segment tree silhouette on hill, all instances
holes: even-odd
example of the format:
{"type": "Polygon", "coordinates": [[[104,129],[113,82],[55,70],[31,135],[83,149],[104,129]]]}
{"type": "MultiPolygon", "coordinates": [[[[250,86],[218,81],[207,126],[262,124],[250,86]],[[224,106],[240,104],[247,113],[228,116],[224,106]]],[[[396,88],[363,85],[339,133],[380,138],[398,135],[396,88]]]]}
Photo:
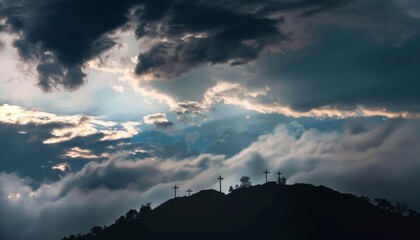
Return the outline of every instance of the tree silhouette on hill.
{"type": "Polygon", "coordinates": [[[386,199],[380,198],[375,198],[375,206],[382,211],[398,215],[399,216],[401,216],[418,217],[420,214],[414,210],[409,206],[405,203],[401,203],[399,202],[393,203],[390,201],[386,199]]]}
{"type": "Polygon", "coordinates": [[[150,202],[143,205],[142,203],[142,207],[141,205],[140,210],[138,214],[139,214],[139,217],[144,217],[148,216],[152,211],[151,204],[150,202]]]}
{"type": "Polygon", "coordinates": [[[249,176],[242,176],[240,179],[240,188],[247,188],[252,186],[252,183],[249,176]]]}
{"type": "Polygon", "coordinates": [[[91,233],[92,235],[96,235],[100,233],[102,231],[102,227],[98,226],[96,226],[91,229],[91,233]]]}
{"type": "Polygon", "coordinates": [[[281,185],[285,185],[286,183],[286,178],[282,176],[281,177],[282,173],[280,172],[281,171],[277,172],[278,177],[277,178],[277,184],[281,185]]]}

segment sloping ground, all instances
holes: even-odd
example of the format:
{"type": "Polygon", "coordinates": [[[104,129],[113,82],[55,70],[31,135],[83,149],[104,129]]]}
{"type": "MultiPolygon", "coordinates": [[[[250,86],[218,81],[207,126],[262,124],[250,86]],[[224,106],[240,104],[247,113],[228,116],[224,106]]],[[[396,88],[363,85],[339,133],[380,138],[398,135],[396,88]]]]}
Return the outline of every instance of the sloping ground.
{"type": "Polygon", "coordinates": [[[284,185],[278,185],[275,182],[243,189],[238,189],[227,195],[213,190],[202,191],[189,197],[182,197],[170,200],[155,209],[149,214],[138,219],[115,224],[94,235],[88,234],[78,239],[99,239],[103,240],[112,239],[194,239],[198,240],[217,239],[347,239],[376,239],[380,240],[411,239],[420,239],[420,219],[413,217],[403,217],[378,210],[375,206],[361,199],[349,194],[343,194],[322,186],[318,187],[306,184],[284,185]]]}

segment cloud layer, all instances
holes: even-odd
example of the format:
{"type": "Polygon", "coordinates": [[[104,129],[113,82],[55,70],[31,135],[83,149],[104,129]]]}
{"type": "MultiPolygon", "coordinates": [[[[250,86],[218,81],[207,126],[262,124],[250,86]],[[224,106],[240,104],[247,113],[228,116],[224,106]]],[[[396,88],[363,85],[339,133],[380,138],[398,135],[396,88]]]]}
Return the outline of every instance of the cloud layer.
{"type": "Polygon", "coordinates": [[[80,231],[85,232],[93,225],[109,224],[129,208],[137,208],[144,202],[160,203],[171,197],[170,187],[174,184],[180,185],[181,189],[191,187],[195,190],[217,187],[217,177],[220,173],[224,177],[223,188],[226,192],[229,185],[234,185],[242,175],[249,175],[255,184],[263,181],[262,170],[271,169],[270,179],[275,180],[275,171],[280,170],[287,176],[289,183],[302,182],[327,185],[341,191],[374,197],[385,197],[395,201],[407,202],[416,208],[420,208],[419,196],[415,194],[418,187],[420,166],[419,161],[419,144],[420,125],[418,121],[394,120],[378,124],[366,124],[359,121],[349,121],[341,131],[321,131],[314,129],[305,129],[300,124],[279,125],[274,131],[263,136],[235,156],[228,158],[222,155],[204,154],[183,159],[161,159],[151,158],[127,160],[127,154],[117,154],[102,162],[92,162],[86,165],[79,171],[68,174],[56,183],[43,184],[37,189],[30,188],[28,180],[22,179],[13,174],[0,174],[0,207],[9,221],[0,223],[0,235],[7,238],[20,239],[55,239],[64,235],[80,231]],[[81,223],[75,219],[86,219],[81,223]]]}

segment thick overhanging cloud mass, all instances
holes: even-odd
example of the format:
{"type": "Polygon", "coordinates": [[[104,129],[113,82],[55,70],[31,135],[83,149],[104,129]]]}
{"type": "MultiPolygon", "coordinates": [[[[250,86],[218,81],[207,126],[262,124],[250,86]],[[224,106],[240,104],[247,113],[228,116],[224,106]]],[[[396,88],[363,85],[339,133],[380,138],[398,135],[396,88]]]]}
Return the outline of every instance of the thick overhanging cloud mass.
{"type": "Polygon", "coordinates": [[[416,0],[260,0],[205,1],[201,0],[37,0],[0,0],[0,213],[0,239],[56,239],[73,233],[90,231],[91,226],[109,224],[129,209],[151,201],[154,206],[171,197],[173,184],[197,190],[217,187],[216,177],[223,174],[225,191],[243,175],[249,175],[254,183],[263,183],[263,170],[282,171],[290,183],[301,182],[326,185],[341,191],[405,202],[420,211],[418,191],[420,179],[420,94],[418,58],[420,54],[420,3],[416,0]]]}
{"type": "MultiPolygon", "coordinates": [[[[35,67],[38,77],[38,85],[45,90],[56,88],[76,89],[87,81],[89,62],[99,58],[102,64],[111,63],[109,51],[125,44],[119,34],[130,33],[138,39],[141,48],[131,53],[134,61],[123,68],[129,68],[135,82],[140,85],[144,92],[151,89],[166,96],[163,101],[194,101],[204,104],[205,91],[201,90],[201,99],[183,99],[180,91],[171,92],[172,86],[189,82],[188,75],[198,68],[211,68],[198,77],[194,76],[194,82],[204,82],[199,86],[207,86],[207,90],[222,80],[237,83],[248,92],[260,92],[258,96],[247,94],[235,97],[235,102],[244,107],[251,104],[261,111],[269,111],[283,114],[287,107],[299,112],[326,107],[353,109],[359,106],[375,108],[386,108],[393,112],[408,111],[418,111],[418,100],[413,92],[417,86],[418,71],[412,59],[418,55],[418,31],[419,27],[418,6],[415,1],[370,0],[348,1],[310,1],[306,0],[284,1],[190,1],[186,0],[168,1],[109,1],[105,4],[95,1],[13,1],[3,0],[1,4],[2,32],[16,36],[13,45],[18,51],[21,60],[35,67]],[[267,102],[273,103],[280,106],[267,106],[267,102]]],[[[232,102],[232,96],[221,96],[227,98],[232,102]]],[[[117,85],[118,92],[123,88],[117,85]]]]}
{"type": "Polygon", "coordinates": [[[5,19],[4,30],[18,35],[13,45],[19,50],[19,54],[23,61],[35,63],[38,76],[38,85],[46,90],[62,86],[68,89],[75,89],[84,83],[86,75],[82,69],[85,62],[111,48],[117,44],[111,34],[128,21],[127,12],[133,4],[132,1],[110,1],[103,5],[100,1],[70,1],[60,0],[24,1],[2,0],[0,16],[5,19]]]}

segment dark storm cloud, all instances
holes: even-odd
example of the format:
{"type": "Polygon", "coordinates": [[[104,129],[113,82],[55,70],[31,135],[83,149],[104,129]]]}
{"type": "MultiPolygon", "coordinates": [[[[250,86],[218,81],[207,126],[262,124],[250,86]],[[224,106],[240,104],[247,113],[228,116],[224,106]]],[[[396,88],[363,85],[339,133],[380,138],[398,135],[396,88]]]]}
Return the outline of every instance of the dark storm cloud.
{"type": "Polygon", "coordinates": [[[188,113],[195,112],[198,120],[218,100],[264,113],[270,112],[298,116],[302,112],[325,107],[338,109],[338,117],[346,115],[339,111],[355,112],[359,107],[373,109],[385,108],[389,112],[418,112],[417,84],[418,72],[413,59],[417,56],[420,22],[418,10],[419,4],[414,1],[391,1],[366,0],[362,1],[256,1],[203,2],[173,1],[161,9],[152,8],[157,17],[152,18],[145,5],[137,10],[138,24],[137,36],[154,39],[155,45],[138,55],[137,74],[144,74],[146,78],[170,78],[170,81],[152,81],[147,84],[179,101],[197,106],[202,110],[193,110],[188,106],[171,107],[173,111],[178,114],[181,121],[189,122],[188,113]],[[241,84],[229,90],[208,94],[218,82],[228,82],[241,84]],[[202,75],[194,77],[195,85],[189,85],[191,76],[187,73],[193,68],[202,75]],[[256,69],[252,64],[234,68],[227,66],[245,63],[258,58],[256,69]],[[218,63],[226,63],[217,68],[206,66],[218,63]],[[225,32],[233,30],[237,33],[224,36],[225,32]],[[238,52],[252,54],[241,57],[238,52]],[[248,51],[239,50],[243,45],[248,51]],[[284,105],[288,111],[281,110],[284,105]]]}
{"type": "MultiPolygon", "coordinates": [[[[171,41],[160,43],[138,56],[140,61],[135,70],[139,74],[152,72],[156,76],[177,76],[195,66],[206,63],[224,63],[228,62],[232,65],[242,64],[257,58],[266,45],[287,38],[277,30],[277,24],[283,20],[279,18],[269,18],[263,13],[255,14],[255,9],[266,9],[279,4],[271,1],[262,1],[257,4],[250,1],[215,1],[209,4],[203,1],[165,1],[147,1],[136,0],[110,1],[56,0],[25,1],[1,0],[0,5],[0,18],[6,21],[0,30],[18,34],[13,44],[18,50],[22,60],[36,63],[40,86],[46,91],[59,86],[68,89],[75,89],[85,82],[84,64],[118,44],[112,33],[121,28],[129,29],[129,23],[132,16],[130,11],[137,8],[135,15],[139,23],[135,31],[138,37],[166,38],[171,41]],[[185,34],[194,34],[188,38],[185,34]],[[203,37],[196,36],[201,33],[203,37]]],[[[310,1],[304,0],[291,3],[287,1],[280,1],[282,9],[305,7],[324,8],[331,5],[325,1],[310,1]]]]}
{"type": "Polygon", "coordinates": [[[85,75],[82,70],[84,63],[114,46],[117,42],[110,35],[115,30],[123,26],[129,20],[128,11],[135,1],[128,0],[120,1],[104,1],[91,0],[87,1],[81,0],[60,0],[16,1],[2,0],[0,7],[0,16],[6,19],[6,26],[2,28],[17,34],[18,38],[12,43],[18,50],[23,61],[36,61],[39,78],[39,85],[45,90],[61,86],[71,90],[77,88],[85,82],[85,75]]]}
{"type": "Polygon", "coordinates": [[[385,40],[379,41],[373,37],[367,37],[364,33],[359,31],[331,28],[320,31],[314,44],[310,45],[296,53],[292,52],[286,54],[269,57],[261,62],[261,78],[267,80],[266,84],[282,86],[274,89],[269,95],[268,99],[282,102],[299,111],[304,111],[328,105],[351,109],[360,104],[367,107],[384,107],[392,111],[403,111],[420,112],[420,95],[418,94],[420,73],[416,60],[420,54],[420,35],[413,36],[397,46],[394,42],[385,40]]]}
{"type": "Polygon", "coordinates": [[[226,1],[221,0],[213,1],[166,0],[154,1],[127,0],[102,2],[97,0],[59,0],[21,1],[1,0],[0,17],[5,23],[0,26],[0,31],[10,32],[18,35],[13,44],[17,48],[22,60],[35,64],[39,76],[38,83],[45,90],[62,87],[69,89],[75,89],[84,83],[86,75],[83,69],[87,61],[99,56],[117,44],[117,39],[112,34],[119,29],[134,31],[138,38],[147,37],[155,40],[155,45],[138,55],[138,63],[135,70],[137,74],[148,74],[156,78],[173,78],[200,65],[226,63],[233,66],[243,64],[258,58],[262,52],[285,43],[292,45],[311,34],[312,26],[329,25],[347,26],[373,30],[374,34],[383,38],[406,39],[418,30],[418,18],[411,16],[408,8],[415,9],[416,4],[411,1],[406,2],[369,0],[364,1],[296,0],[292,1],[278,0],[250,1],[246,0],[226,1]],[[296,17],[290,19],[290,12],[296,17]]]}
{"type": "MultiPolygon", "coordinates": [[[[257,14],[264,14],[280,12],[295,10],[303,10],[302,16],[309,16],[336,8],[340,7],[340,6],[354,0],[343,0],[339,1],[329,0],[309,0],[287,1],[278,1],[272,0],[266,2],[270,3],[258,9],[257,14]]],[[[245,0],[241,2],[245,2],[249,3],[253,1],[245,0]]]]}
{"type": "Polygon", "coordinates": [[[137,11],[139,25],[136,31],[137,37],[165,38],[167,40],[157,44],[145,53],[139,54],[138,58],[139,62],[136,68],[136,74],[151,74],[156,78],[170,78],[175,77],[199,65],[208,64],[227,63],[232,66],[241,65],[258,58],[261,53],[269,46],[278,44],[284,41],[289,41],[288,37],[279,30],[279,25],[285,20],[281,17],[272,15],[283,11],[302,10],[305,15],[311,15],[338,7],[349,1],[309,1],[305,0],[299,1],[238,1],[166,1],[161,4],[159,10],[155,4],[145,5],[137,11]]]}

